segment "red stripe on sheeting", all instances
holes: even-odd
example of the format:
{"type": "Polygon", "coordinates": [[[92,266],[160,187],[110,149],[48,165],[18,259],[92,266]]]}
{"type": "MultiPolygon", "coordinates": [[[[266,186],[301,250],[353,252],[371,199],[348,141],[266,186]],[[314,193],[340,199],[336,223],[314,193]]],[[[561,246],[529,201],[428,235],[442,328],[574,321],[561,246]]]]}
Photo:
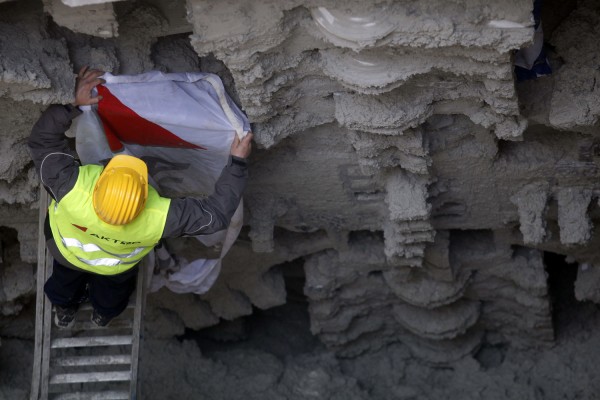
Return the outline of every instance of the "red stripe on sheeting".
{"type": "Polygon", "coordinates": [[[186,141],[159,125],[147,120],[125,105],[104,86],[97,86],[98,93],[102,96],[102,100],[98,104],[98,113],[102,122],[109,146],[113,152],[120,151],[123,147],[122,143],[138,144],[145,146],[153,146],[196,149],[205,149],[205,148],[186,141]]]}

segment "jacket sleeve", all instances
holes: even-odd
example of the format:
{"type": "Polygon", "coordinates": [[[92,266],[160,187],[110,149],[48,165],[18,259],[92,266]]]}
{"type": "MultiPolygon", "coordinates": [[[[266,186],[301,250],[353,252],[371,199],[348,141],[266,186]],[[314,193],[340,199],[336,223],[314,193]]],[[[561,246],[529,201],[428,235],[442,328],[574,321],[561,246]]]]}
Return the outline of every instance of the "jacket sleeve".
{"type": "Polygon", "coordinates": [[[231,156],[216,183],[214,193],[207,198],[203,199],[189,197],[172,199],[162,237],[166,238],[190,235],[210,234],[227,228],[240,202],[246,183],[248,174],[246,160],[231,156]]]}
{"type": "Polygon", "coordinates": [[[77,181],[80,163],[69,147],[67,139],[64,133],[69,129],[72,119],[82,113],[79,109],[70,105],[51,105],[41,116],[32,129],[28,142],[29,151],[42,183],[47,191],[56,201],[60,201],[74,186],[77,181]]]}

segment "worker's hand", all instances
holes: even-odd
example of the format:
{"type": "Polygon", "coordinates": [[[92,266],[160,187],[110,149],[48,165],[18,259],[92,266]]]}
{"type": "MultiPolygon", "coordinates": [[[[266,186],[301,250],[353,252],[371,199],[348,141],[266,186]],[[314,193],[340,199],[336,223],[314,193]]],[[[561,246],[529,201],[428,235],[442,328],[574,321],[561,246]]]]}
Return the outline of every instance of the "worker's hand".
{"type": "Polygon", "coordinates": [[[102,96],[93,96],[92,91],[93,88],[100,84],[105,83],[104,79],[98,78],[105,73],[98,70],[90,69],[86,66],[80,70],[76,80],[75,99],[71,105],[77,106],[97,104],[102,98],[102,96]]]}
{"type": "Polygon", "coordinates": [[[251,151],[251,141],[253,136],[252,132],[248,132],[248,133],[241,141],[238,136],[239,135],[234,135],[234,139],[231,146],[231,150],[230,154],[237,157],[242,158],[246,158],[250,155],[251,151]]]}

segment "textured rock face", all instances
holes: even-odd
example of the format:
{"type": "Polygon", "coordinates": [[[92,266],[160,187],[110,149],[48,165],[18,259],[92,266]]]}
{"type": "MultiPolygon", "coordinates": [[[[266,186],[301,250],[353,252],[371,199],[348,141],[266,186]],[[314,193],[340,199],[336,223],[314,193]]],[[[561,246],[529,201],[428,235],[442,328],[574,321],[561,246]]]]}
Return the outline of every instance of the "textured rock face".
{"type": "MultiPolygon", "coordinates": [[[[600,14],[593,2],[583,2],[554,30],[551,40],[563,62],[551,77],[515,85],[512,69],[512,51],[532,43],[531,1],[484,2],[480,0],[369,2],[266,0],[248,2],[191,0],[187,2],[107,3],[70,8],[58,1],[0,2],[0,226],[17,231],[20,263],[35,262],[37,179],[27,156],[25,141],[30,128],[46,104],[69,101],[77,68],[87,64],[115,73],[138,73],[152,69],[174,72],[200,70],[218,73],[252,122],[258,149],[251,156],[251,179],[245,198],[247,228],[224,262],[222,273],[212,290],[202,296],[161,293],[151,295],[148,323],[160,337],[184,333],[184,328],[199,329],[252,313],[253,307],[265,309],[286,303],[285,273],[290,265],[303,265],[313,335],[341,355],[351,357],[400,341],[415,355],[434,363],[447,363],[474,353],[489,337],[518,346],[537,346],[554,340],[543,251],[564,254],[582,265],[575,290],[578,298],[599,301],[600,296],[589,280],[597,281],[598,209],[598,165],[596,77],[597,41],[592,33],[600,14]],[[93,8],[95,16],[91,24],[84,23],[93,8]]],[[[0,265],[3,290],[0,295],[3,314],[15,313],[32,293],[22,272],[0,265]]]]}

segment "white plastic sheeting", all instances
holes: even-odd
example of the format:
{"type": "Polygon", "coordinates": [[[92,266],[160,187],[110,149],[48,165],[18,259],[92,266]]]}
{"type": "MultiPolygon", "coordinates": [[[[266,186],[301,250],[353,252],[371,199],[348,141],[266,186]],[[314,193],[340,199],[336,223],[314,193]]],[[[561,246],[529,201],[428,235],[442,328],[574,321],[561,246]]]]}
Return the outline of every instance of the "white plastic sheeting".
{"type": "MultiPolygon", "coordinates": [[[[107,83],[98,87],[98,91],[103,97],[98,107],[88,107],[74,123],[77,151],[84,164],[99,163],[117,153],[126,153],[142,158],[148,165],[151,183],[164,197],[194,196],[205,197],[212,193],[214,185],[227,161],[234,135],[245,136],[250,129],[248,119],[232,101],[226,93],[221,81],[216,75],[201,73],[172,73],[151,72],[140,75],[124,76],[103,75],[107,83]]],[[[243,219],[243,207],[241,202],[228,229],[213,234],[194,236],[202,245],[219,249],[218,258],[189,260],[169,253],[167,245],[158,249],[151,290],[165,286],[175,292],[203,294],[212,286],[220,271],[220,261],[230,248],[240,231],[243,219]]]]}

